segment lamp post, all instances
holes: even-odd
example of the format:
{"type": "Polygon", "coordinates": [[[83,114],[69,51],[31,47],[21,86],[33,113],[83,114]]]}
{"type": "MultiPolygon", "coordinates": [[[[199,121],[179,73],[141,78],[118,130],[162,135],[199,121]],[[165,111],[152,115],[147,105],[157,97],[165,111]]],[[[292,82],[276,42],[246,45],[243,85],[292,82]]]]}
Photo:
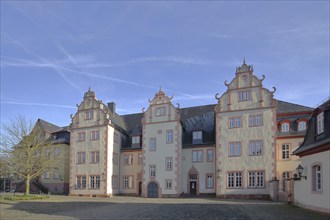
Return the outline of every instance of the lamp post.
{"type": "Polygon", "coordinates": [[[306,180],[307,180],[307,176],[306,175],[302,175],[302,174],[304,170],[303,166],[302,166],[300,163],[296,169],[297,173],[298,173],[299,179],[304,178],[306,180]]]}

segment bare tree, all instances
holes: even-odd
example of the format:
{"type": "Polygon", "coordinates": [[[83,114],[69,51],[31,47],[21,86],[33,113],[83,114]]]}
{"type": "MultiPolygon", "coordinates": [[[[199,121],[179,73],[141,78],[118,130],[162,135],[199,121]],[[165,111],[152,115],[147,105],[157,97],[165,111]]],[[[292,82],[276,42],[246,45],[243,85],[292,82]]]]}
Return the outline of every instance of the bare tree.
{"type": "Polygon", "coordinates": [[[46,133],[39,125],[27,120],[22,116],[18,116],[8,124],[2,124],[2,129],[0,142],[1,150],[1,155],[9,168],[9,172],[22,179],[26,184],[25,194],[30,194],[30,184],[32,180],[41,176],[45,171],[53,168],[55,164],[54,156],[52,156],[53,152],[49,151],[49,148],[45,147],[50,143],[46,135],[46,133]]]}

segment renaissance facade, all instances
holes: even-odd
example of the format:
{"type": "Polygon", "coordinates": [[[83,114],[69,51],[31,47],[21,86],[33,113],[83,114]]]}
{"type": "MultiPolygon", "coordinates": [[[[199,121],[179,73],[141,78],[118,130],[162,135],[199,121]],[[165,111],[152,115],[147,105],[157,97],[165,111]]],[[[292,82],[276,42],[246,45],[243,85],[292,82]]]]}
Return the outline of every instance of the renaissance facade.
{"type": "Polygon", "coordinates": [[[271,91],[263,87],[264,75],[261,79],[254,75],[253,68],[244,62],[237,70],[234,78],[230,83],[224,82],[228,90],[220,96],[216,94],[217,104],[184,108],[172,104],[172,97],[167,96],[161,88],[149,102],[149,106],[141,113],[121,116],[117,114],[115,102],[106,105],[96,98],[95,94],[90,88],[85,94],[75,114],[71,116],[72,120],[70,127],[69,195],[108,196],[122,194],[149,197],[177,197],[184,194],[194,195],[207,194],[215,194],[219,197],[242,197],[265,198],[270,196],[270,181],[278,179],[282,182],[279,191],[284,199],[288,189],[285,179],[295,170],[298,158],[291,158],[291,152],[297,148],[304,136],[309,114],[314,109],[274,99],[275,88],[271,91]]]}

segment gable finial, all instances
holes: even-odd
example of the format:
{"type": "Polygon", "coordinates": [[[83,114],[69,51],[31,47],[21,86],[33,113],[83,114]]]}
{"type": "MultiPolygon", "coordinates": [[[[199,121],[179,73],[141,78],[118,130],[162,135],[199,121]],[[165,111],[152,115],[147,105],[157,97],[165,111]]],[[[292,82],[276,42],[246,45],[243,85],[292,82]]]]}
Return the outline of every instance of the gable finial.
{"type": "Polygon", "coordinates": [[[243,64],[246,64],[245,60],[245,56],[243,59],[243,64]]]}
{"type": "Polygon", "coordinates": [[[160,90],[158,91],[162,91],[162,87],[160,85],[160,90]]]}
{"type": "Polygon", "coordinates": [[[92,91],[91,90],[91,87],[89,86],[88,92],[92,91]]]}

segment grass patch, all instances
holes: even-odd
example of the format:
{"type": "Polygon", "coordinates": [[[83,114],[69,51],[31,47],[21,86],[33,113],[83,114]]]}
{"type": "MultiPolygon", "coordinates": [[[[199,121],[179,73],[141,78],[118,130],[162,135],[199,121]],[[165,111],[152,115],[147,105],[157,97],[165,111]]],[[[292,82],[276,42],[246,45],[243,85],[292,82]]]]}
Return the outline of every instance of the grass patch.
{"type": "Polygon", "coordinates": [[[4,196],[3,199],[6,200],[14,201],[29,200],[40,200],[49,198],[49,196],[45,195],[17,195],[13,196],[4,196]]]}

